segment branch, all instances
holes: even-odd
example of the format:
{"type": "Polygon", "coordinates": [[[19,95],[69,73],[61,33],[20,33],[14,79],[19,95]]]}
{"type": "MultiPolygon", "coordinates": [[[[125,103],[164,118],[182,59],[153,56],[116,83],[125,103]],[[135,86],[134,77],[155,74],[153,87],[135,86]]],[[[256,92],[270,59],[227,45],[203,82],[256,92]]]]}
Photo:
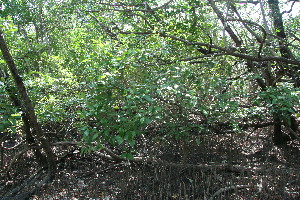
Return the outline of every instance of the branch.
{"type": "MultiPolygon", "coordinates": [[[[230,4],[231,7],[238,17],[238,21],[241,21],[245,27],[256,39],[259,43],[262,43],[262,39],[252,30],[250,28],[247,24],[249,23],[244,21],[246,20],[243,20],[234,4],[231,1],[230,4]]],[[[252,23],[251,21],[250,25],[252,23]]]]}
{"type": "Polygon", "coordinates": [[[96,16],[95,17],[92,13],[88,12],[89,15],[98,23],[100,27],[102,27],[103,30],[114,40],[118,40],[117,35],[110,30],[109,27],[104,24],[97,19],[96,16]]]}
{"type": "Polygon", "coordinates": [[[142,32],[137,32],[123,31],[119,30],[121,31],[118,33],[122,34],[126,34],[131,35],[129,34],[143,35],[147,35],[156,34],[154,33],[149,31],[148,33],[148,31],[142,32]]]}
{"type": "Polygon", "coordinates": [[[291,13],[292,12],[294,4],[298,1],[299,2],[298,0],[293,0],[293,2],[291,6],[290,10],[286,11],[284,11],[280,14],[291,13]]]}
{"type": "Polygon", "coordinates": [[[300,66],[300,61],[292,59],[288,59],[283,57],[270,56],[262,57],[260,58],[245,54],[235,53],[229,53],[228,51],[227,55],[229,55],[240,58],[244,59],[258,62],[271,61],[281,62],[283,63],[296,65],[300,66]]]}
{"type": "MultiPolygon", "coordinates": [[[[42,147],[34,145],[35,144],[33,144],[29,146],[25,146],[25,148],[16,154],[13,158],[5,171],[5,172],[7,175],[15,163],[23,154],[32,149],[41,149],[42,147]]],[[[65,141],[63,142],[58,142],[50,144],[50,146],[62,146],[66,145],[79,146],[83,144],[80,142],[73,142],[65,141]]]]}
{"type": "Polygon", "coordinates": [[[187,45],[202,46],[214,48],[224,52],[224,55],[229,55],[247,60],[259,62],[270,61],[282,62],[287,64],[291,64],[300,66],[300,61],[293,59],[284,58],[284,57],[269,56],[258,58],[258,57],[240,53],[236,53],[234,52],[238,49],[234,48],[229,49],[227,48],[221,47],[216,45],[212,45],[207,43],[196,42],[192,42],[172,35],[168,35],[164,33],[159,33],[161,36],[170,38],[174,40],[179,41],[187,45]]]}
{"type": "Polygon", "coordinates": [[[283,62],[287,64],[289,64],[300,65],[300,61],[292,59],[284,58],[285,57],[268,56],[260,58],[245,54],[240,53],[236,53],[234,52],[238,49],[234,48],[229,49],[227,48],[221,47],[216,45],[212,45],[207,43],[196,42],[192,42],[172,35],[168,35],[164,33],[159,33],[159,35],[173,39],[177,41],[179,41],[187,45],[201,46],[210,47],[225,52],[224,55],[231,55],[236,57],[241,58],[248,60],[260,62],[267,61],[272,61],[283,62]]]}
{"type": "Polygon", "coordinates": [[[241,74],[237,76],[231,78],[231,77],[226,78],[226,80],[230,81],[231,80],[237,80],[241,78],[243,76],[249,73],[250,72],[246,71],[241,74]]]}
{"type": "Polygon", "coordinates": [[[51,181],[51,176],[49,176],[49,174],[43,178],[40,182],[38,182],[38,178],[41,176],[44,169],[43,167],[39,169],[26,180],[19,186],[13,189],[0,198],[0,200],[4,200],[21,199],[28,199],[33,195],[40,190],[42,186],[51,181]],[[35,183],[36,183],[32,189],[30,190],[28,190],[30,186],[34,184],[35,183]]]}
{"type": "Polygon", "coordinates": [[[300,143],[300,138],[297,133],[293,130],[292,129],[292,128],[287,125],[285,125],[285,129],[286,127],[287,129],[292,135],[292,136],[296,137],[294,138],[297,139],[300,143]]]}
{"type": "MultiPolygon", "coordinates": [[[[160,165],[165,165],[173,167],[184,168],[191,168],[208,169],[215,168],[220,170],[223,171],[238,172],[236,173],[248,172],[252,173],[252,169],[240,166],[227,164],[218,164],[214,165],[200,164],[184,164],[169,162],[164,161],[160,159],[149,158],[139,157],[134,157],[133,159],[129,160],[118,155],[113,152],[108,148],[107,147],[103,147],[102,151],[105,151],[108,155],[109,156],[102,155],[102,156],[111,160],[122,161],[128,161],[133,162],[144,163],[160,165]]],[[[257,168],[256,170],[261,170],[257,168]]]]}
{"type": "Polygon", "coordinates": [[[163,65],[172,64],[180,62],[193,61],[191,62],[188,62],[192,64],[198,63],[202,63],[202,61],[194,61],[192,60],[195,60],[203,58],[215,57],[220,56],[227,55],[223,53],[216,53],[214,54],[210,54],[198,56],[185,58],[184,59],[180,59],[175,61],[167,61],[158,63],[158,64],[163,65]]]}
{"type": "MultiPolygon", "coordinates": [[[[234,0],[233,2],[235,3],[248,4],[248,3],[255,4],[255,5],[259,3],[259,1],[255,1],[245,0],[247,1],[239,0],[234,0]]],[[[224,0],[214,0],[217,2],[224,2],[224,0]]]]}
{"type": "Polygon", "coordinates": [[[138,14],[129,14],[130,17],[130,15],[133,16],[138,16],[142,18],[149,27],[153,30],[154,28],[151,24],[147,19],[145,16],[138,14]]]}
{"type": "Polygon", "coordinates": [[[227,21],[238,21],[242,22],[249,32],[254,35],[256,39],[260,44],[259,50],[258,53],[258,57],[261,58],[261,52],[264,44],[266,40],[267,33],[265,29],[260,25],[256,23],[249,20],[235,19],[227,19],[227,21]],[[263,33],[263,38],[261,38],[250,29],[246,24],[249,24],[259,27],[263,33]]]}
{"type": "MultiPolygon", "coordinates": [[[[162,5],[158,7],[151,9],[150,8],[150,12],[156,11],[165,7],[170,4],[173,0],[171,0],[162,5]]],[[[149,11],[148,10],[148,12],[149,12],[149,11]]]]}
{"type": "MultiPolygon", "coordinates": [[[[300,42],[300,38],[298,37],[293,33],[289,33],[289,36],[290,34],[293,38],[294,36],[294,39],[298,41],[299,42],[300,42]]],[[[300,49],[299,47],[296,47],[299,51],[300,49]]]]}
{"type": "Polygon", "coordinates": [[[145,6],[145,9],[113,9],[108,9],[92,10],[84,11],[87,12],[96,12],[109,11],[126,12],[140,11],[141,12],[153,12],[161,9],[165,7],[170,4],[173,0],[170,0],[164,4],[155,8],[150,8],[150,6],[146,3],[140,4],[136,4],[128,5],[121,3],[123,4],[116,4],[118,5],[103,3],[98,3],[100,4],[107,5],[113,7],[119,6],[126,7],[139,7],[141,5],[145,6]]]}
{"type": "Polygon", "coordinates": [[[9,172],[13,166],[16,161],[25,153],[32,148],[34,147],[32,147],[26,146],[24,149],[15,155],[5,171],[5,172],[9,177],[9,172]]]}
{"type": "Polygon", "coordinates": [[[230,26],[226,23],[226,20],[222,13],[218,8],[213,0],[208,0],[209,3],[212,8],[218,17],[219,19],[222,23],[224,27],[224,28],[231,38],[235,43],[237,47],[240,47],[242,44],[242,42],[234,32],[230,26]]]}

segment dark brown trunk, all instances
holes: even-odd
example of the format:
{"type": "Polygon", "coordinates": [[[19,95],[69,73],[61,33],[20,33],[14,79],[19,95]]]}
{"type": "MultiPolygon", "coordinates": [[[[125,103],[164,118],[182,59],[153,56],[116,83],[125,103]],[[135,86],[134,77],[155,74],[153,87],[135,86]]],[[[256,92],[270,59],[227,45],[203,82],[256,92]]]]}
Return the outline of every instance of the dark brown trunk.
{"type": "Polygon", "coordinates": [[[288,123],[286,120],[283,122],[281,121],[282,117],[279,115],[274,114],[273,118],[274,120],[274,128],[273,133],[274,133],[273,137],[273,141],[275,145],[280,145],[288,143],[286,142],[292,140],[297,139],[297,136],[296,136],[290,132],[290,133],[285,134],[282,129],[282,125],[287,126],[285,127],[290,127],[290,129],[296,133],[297,133],[298,129],[298,124],[295,118],[296,117],[291,116],[288,120],[290,121],[288,123]]]}
{"type": "MultiPolygon", "coordinates": [[[[31,145],[35,143],[34,137],[32,136],[32,132],[31,132],[29,119],[26,113],[22,113],[23,128],[26,141],[29,145],[31,145]]],[[[18,97],[8,84],[7,82],[5,88],[5,89],[14,105],[16,107],[22,110],[23,110],[21,102],[18,97]]],[[[45,156],[40,152],[40,149],[35,149],[34,152],[36,157],[40,164],[42,164],[46,162],[45,156]]],[[[7,76],[6,78],[8,78],[7,76]]]]}
{"type": "Polygon", "coordinates": [[[29,119],[30,127],[33,128],[34,132],[32,133],[36,134],[33,136],[39,144],[40,144],[46,155],[48,171],[48,175],[49,175],[51,180],[55,175],[56,171],[56,165],[54,153],[53,153],[49,143],[45,136],[41,127],[37,120],[37,118],[35,114],[34,108],[28,95],[22,79],[19,75],[18,72],[17,68],[11,55],[8,48],[3,36],[2,30],[0,30],[0,48],[5,61],[6,62],[14,80],[17,88],[20,95],[24,110],[25,114],[28,118],[29,119]]]}
{"type": "MultiPolygon", "coordinates": [[[[286,39],[286,35],[283,23],[282,15],[280,11],[279,5],[279,1],[277,0],[268,0],[268,3],[271,10],[271,15],[273,19],[273,21],[274,29],[276,30],[276,34],[278,38],[286,39]]],[[[286,58],[295,59],[292,53],[288,47],[281,41],[279,39],[280,50],[281,56],[286,58]]]]}
{"type": "MultiPolygon", "coordinates": [[[[279,5],[279,1],[277,0],[268,0],[268,3],[271,11],[271,15],[273,19],[273,24],[276,34],[276,36],[281,39],[278,41],[280,52],[282,57],[290,59],[295,59],[294,55],[293,54],[289,48],[285,45],[284,41],[286,40],[287,36],[285,32],[284,25],[282,17],[282,13],[280,11],[279,5]]],[[[294,135],[289,133],[290,137],[289,137],[282,132],[281,127],[280,129],[278,124],[277,126],[274,126],[274,143],[284,143],[289,139],[295,139],[294,135]]],[[[300,84],[300,80],[299,75],[297,68],[298,67],[284,66],[283,69],[287,69],[285,73],[287,75],[294,81],[294,86],[299,88],[300,84]]],[[[286,126],[289,126],[292,130],[296,132],[297,128],[297,124],[296,121],[292,115],[289,120],[291,122],[283,124],[286,126]]],[[[274,119],[275,125],[276,123],[277,125],[276,120],[280,120],[280,116],[276,116],[274,119]]]]}
{"type": "Polygon", "coordinates": [[[280,145],[285,144],[288,140],[289,142],[289,139],[287,135],[285,135],[282,129],[281,125],[282,125],[281,121],[281,117],[279,115],[275,114],[274,114],[273,118],[274,122],[273,137],[273,143],[276,145],[280,145]]]}
{"type": "MultiPolygon", "coordinates": [[[[271,15],[273,19],[273,23],[276,34],[276,36],[281,39],[278,41],[280,52],[282,57],[295,60],[295,58],[292,52],[289,48],[284,42],[286,40],[287,36],[285,32],[284,25],[282,17],[282,13],[280,11],[279,5],[279,1],[277,0],[268,0],[268,3],[271,11],[271,15]]],[[[300,78],[299,70],[300,66],[287,66],[283,67],[288,70],[286,70],[286,75],[288,75],[294,82],[295,87],[299,87],[300,85],[300,78]]]]}

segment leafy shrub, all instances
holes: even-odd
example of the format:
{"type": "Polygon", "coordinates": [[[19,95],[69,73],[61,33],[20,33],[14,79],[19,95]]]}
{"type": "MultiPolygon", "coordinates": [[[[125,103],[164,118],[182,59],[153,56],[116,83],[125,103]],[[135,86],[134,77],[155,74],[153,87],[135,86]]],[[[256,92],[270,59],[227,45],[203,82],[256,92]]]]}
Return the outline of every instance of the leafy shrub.
{"type": "Polygon", "coordinates": [[[181,68],[176,66],[165,69],[148,71],[148,75],[142,77],[133,75],[138,71],[136,69],[132,69],[108,72],[99,77],[99,81],[94,84],[86,101],[86,108],[78,112],[78,116],[85,122],[82,126],[83,140],[89,144],[96,142],[96,149],[101,148],[101,144],[108,142],[113,145],[119,145],[123,144],[129,148],[134,147],[136,135],[146,134],[148,126],[154,124],[159,127],[158,132],[162,133],[163,137],[174,137],[180,140],[188,140],[192,133],[200,134],[208,131],[207,123],[212,123],[216,120],[223,121],[230,120],[230,114],[237,112],[238,103],[231,98],[234,96],[227,93],[221,93],[222,87],[227,84],[224,78],[206,79],[212,84],[201,82],[191,81],[191,77],[195,77],[199,76],[198,72],[184,67],[181,68]]]}

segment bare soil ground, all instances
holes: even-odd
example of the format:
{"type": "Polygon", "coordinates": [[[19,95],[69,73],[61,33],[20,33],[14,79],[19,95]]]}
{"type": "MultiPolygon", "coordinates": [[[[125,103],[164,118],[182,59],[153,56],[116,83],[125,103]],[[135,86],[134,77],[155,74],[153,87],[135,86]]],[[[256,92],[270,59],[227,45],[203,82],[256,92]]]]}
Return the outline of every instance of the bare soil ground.
{"type": "MultiPolygon", "coordinates": [[[[138,141],[137,156],[145,156],[166,161],[167,162],[146,162],[116,161],[108,159],[101,152],[93,152],[89,154],[81,154],[77,146],[59,146],[54,148],[56,154],[64,157],[58,159],[58,174],[52,183],[45,186],[29,199],[50,199],[54,200],[67,199],[99,199],[126,200],[137,199],[152,200],[166,199],[183,200],[244,199],[266,199],[279,200],[300,199],[300,143],[292,142],[285,146],[278,147],[273,145],[267,133],[271,130],[265,129],[254,130],[250,133],[241,134],[205,135],[201,138],[201,143],[197,144],[191,140],[184,146],[188,147],[183,150],[183,145],[170,137],[163,140],[151,140],[145,136],[141,137],[138,141]],[[185,160],[186,164],[182,163],[184,152],[188,152],[185,160]]],[[[0,197],[5,195],[9,191],[17,186],[34,172],[38,166],[30,151],[21,156],[11,170],[8,176],[2,173],[0,179],[0,197]]],[[[22,144],[18,147],[11,149],[7,148],[3,149],[3,168],[7,167],[14,155],[22,149],[22,144]]],[[[17,137],[7,139],[6,147],[13,146],[19,142],[17,137]]],[[[64,136],[66,140],[74,139],[74,136],[64,136]]],[[[118,149],[112,149],[117,155],[118,149]]]]}

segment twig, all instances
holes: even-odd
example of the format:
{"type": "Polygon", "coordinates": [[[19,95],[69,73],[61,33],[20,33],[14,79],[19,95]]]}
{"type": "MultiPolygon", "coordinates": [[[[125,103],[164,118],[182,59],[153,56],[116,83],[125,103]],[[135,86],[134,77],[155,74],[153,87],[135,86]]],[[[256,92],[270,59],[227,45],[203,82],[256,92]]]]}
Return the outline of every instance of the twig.
{"type": "Polygon", "coordinates": [[[292,12],[294,4],[298,1],[297,0],[293,0],[293,2],[291,6],[290,10],[286,11],[284,11],[280,14],[291,13],[292,12]]]}
{"type": "Polygon", "coordinates": [[[117,35],[110,30],[110,28],[98,20],[97,17],[90,12],[87,12],[98,24],[113,40],[118,40],[117,35]]]}

